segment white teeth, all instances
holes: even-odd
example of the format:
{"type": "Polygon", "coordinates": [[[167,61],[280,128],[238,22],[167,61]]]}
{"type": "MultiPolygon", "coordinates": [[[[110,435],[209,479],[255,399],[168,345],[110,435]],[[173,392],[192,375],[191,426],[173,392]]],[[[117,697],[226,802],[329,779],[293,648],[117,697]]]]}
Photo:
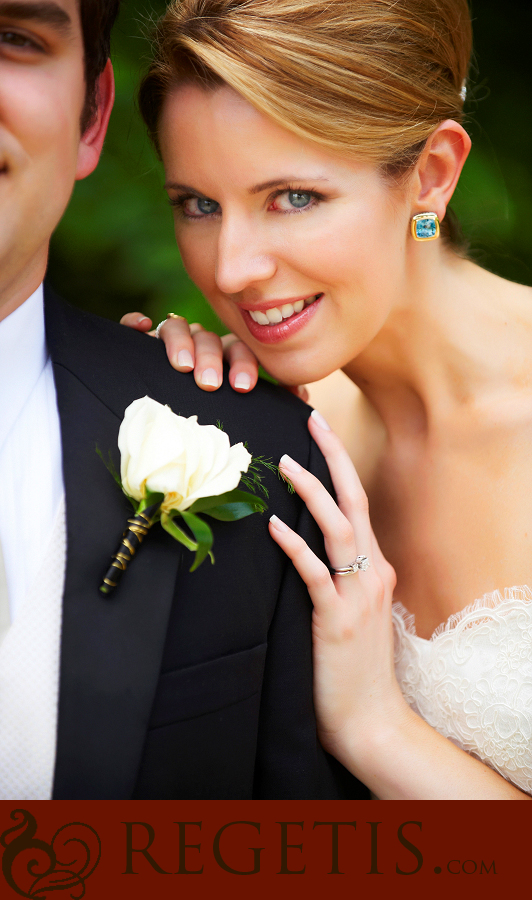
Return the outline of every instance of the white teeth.
{"type": "Polygon", "coordinates": [[[258,324],[264,325],[277,324],[290,317],[301,312],[305,306],[311,305],[321,295],[317,294],[307,300],[299,300],[293,303],[284,304],[281,308],[274,307],[264,311],[255,311],[249,310],[250,317],[258,324]]]}
{"type": "Polygon", "coordinates": [[[277,324],[283,321],[283,316],[281,310],[278,308],[272,308],[265,311],[267,317],[270,324],[277,324]]]}
{"type": "Polygon", "coordinates": [[[249,313],[252,319],[257,323],[262,325],[266,325],[270,324],[267,315],[260,311],[251,311],[250,309],[249,313]]]}

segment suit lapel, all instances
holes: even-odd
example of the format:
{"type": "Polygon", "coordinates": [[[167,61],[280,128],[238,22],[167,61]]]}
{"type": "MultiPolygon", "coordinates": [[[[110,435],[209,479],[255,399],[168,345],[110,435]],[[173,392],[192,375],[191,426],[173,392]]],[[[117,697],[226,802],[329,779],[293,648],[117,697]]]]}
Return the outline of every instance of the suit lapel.
{"type": "Polygon", "coordinates": [[[59,704],[54,799],[118,799],[131,797],[135,784],[158,677],[181,554],[179,546],[159,527],[153,528],[114,594],[106,598],[98,589],[111,557],[117,548],[131,508],[96,453],[97,444],[105,457],[110,449],[118,465],[117,434],[124,410],[132,400],[147,393],[146,386],[136,377],[132,359],[124,361],[123,378],[115,357],[112,378],[106,377],[106,359],[102,357],[102,343],[91,333],[91,319],[83,329],[83,314],[68,310],[47,293],[46,304],[47,339],[52,358],[61,423],[67,518],[67,555],[62,626],[59,704]]]}

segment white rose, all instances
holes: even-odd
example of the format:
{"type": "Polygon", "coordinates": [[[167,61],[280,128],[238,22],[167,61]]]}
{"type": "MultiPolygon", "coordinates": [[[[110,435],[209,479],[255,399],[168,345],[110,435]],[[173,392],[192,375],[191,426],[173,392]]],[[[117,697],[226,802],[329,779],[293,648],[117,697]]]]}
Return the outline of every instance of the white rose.
{"type": "Polygon", "coordinates": [[[119,431],[118,444],[121,455],[121,476],[124,489],[130,496],[138,500],[144,499],[147,490],[166,494],[160,511],[186,510],[199,498],[216,496],[237,488],[242,473],[246,472],[252,458],[241,442],[231,447],[228,435],[214,425],[200,426],[196,416],[187,418],[176,415],[167,407],[146,396],[135,401],[127,408],[119,431]]]}

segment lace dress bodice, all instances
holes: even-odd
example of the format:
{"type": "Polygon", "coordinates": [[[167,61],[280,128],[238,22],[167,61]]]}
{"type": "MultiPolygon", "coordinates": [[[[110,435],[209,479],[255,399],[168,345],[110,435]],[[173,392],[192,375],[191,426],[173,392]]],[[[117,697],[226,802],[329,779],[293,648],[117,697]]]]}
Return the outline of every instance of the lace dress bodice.
{"type": "Polygon", "coordinates": [[[393,603],[396,676],[407,702],[418,714],[441,734],[466,751],[491,767],[524,792],[532,795],[532,591],[527,587],[514,587],[486,595],[438,627],[429,641],[416,636],[414,617],[399,603],[393,603]]]}

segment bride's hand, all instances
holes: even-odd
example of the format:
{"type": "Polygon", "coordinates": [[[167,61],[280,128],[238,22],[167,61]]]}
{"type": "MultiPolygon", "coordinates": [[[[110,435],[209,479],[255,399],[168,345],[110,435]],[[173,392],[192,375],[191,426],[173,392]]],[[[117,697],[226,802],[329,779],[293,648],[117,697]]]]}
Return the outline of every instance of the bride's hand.
{"type": "MultiPolygon", "coordinates": [[[[220,337],[214,333],[206,331],[199,323],[189,324],[185,318],[167,319],[159,330],[159,335],[165,344],[168,357],[172,367],[181,372],[189,372],[194,370],[194,378],[199,387],[207,391],[217,390],[223,382],[223,360],[229,364],[229,383],[234,390],[240,393],[246,393],[254,389],[258,379],[258,360],[245,343],[232,333],[220,337]]],[[[152,325],[152,320],[140,313],[128,313],[120,320],[122,324],[140,331],[155,335],[152,325]]],[[[306,401],[308,395],[304,387],[290,387],[286,388],[306,401]]]]}
{"type": "Polygon", "coordinates": [[[270,534],[291,559],[308,588],[313,604],[314,695],[320,739],[325,749],[344,762],[349,754],[350,764],[359,747],[363,755],[365,736],[374,736],[392,718],[400,720],[406,705],[395,677],[391,612],[392,596],[396,581],[394,570],[384,557],[375,538],[369,518],[367,498],[350,458],[338,437],[329,429],[323,417],[314,411],[309,420],[309,429],[327,461],[338,500],[338,505],[317,478],[289,458],[284,456],[280,462],[280,471],[288,477],[323,532],[327,556],[332,567],[346,567],[362,555],[368,558],[370,568],[344,576],[331,574],[329,569],[309,548],[303,539],[274,516],[270,521],[270,534]]]}
{"type": "Polygon", "coordinates": [[[338,501],[338,506],[317,478],[287,457],[281,458],[280,469],[289,478],[323,532],[328,559],[333,568],[347,567],[359,556],[367,557],[371,567],[345,576],[335,574],[312,552],[303,539],[274,516],[270,521],[270,534],[291,559],[308,588],[313,605],[314,698],[321,744],[381,800],[467,800],[532,799],[489,767],[465,752],[426,723],[405,701],[395,677],[391,607],[396,575],[381,553],[370,523],[367,498],[346,450],[316,410],[309,419],[310,432],[327,460],[338,501]]]}

